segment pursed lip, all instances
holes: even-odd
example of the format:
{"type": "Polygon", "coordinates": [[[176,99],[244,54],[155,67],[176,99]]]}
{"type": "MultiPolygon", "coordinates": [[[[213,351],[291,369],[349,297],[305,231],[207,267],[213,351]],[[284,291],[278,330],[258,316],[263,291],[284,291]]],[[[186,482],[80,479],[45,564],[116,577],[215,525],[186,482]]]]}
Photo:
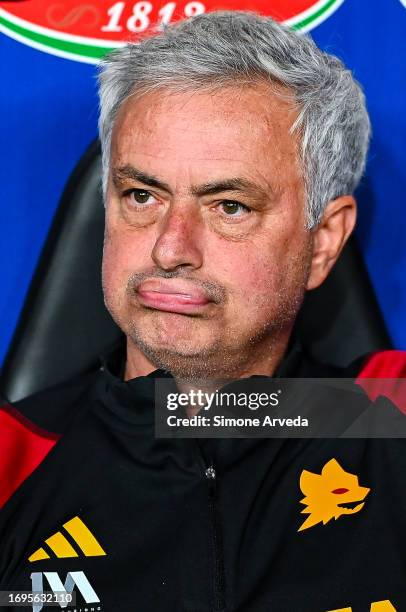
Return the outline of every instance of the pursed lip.
{"type": "Polygon", "coordinates": [[[203,289],[191,282],[181,279],[147,279],[139,284],[137,288],[137,293],[140,303],[146,307],[167,312],[183,314],[197,314],[206,308],[213,300],[208,297],[207,293],[203,289]]]}

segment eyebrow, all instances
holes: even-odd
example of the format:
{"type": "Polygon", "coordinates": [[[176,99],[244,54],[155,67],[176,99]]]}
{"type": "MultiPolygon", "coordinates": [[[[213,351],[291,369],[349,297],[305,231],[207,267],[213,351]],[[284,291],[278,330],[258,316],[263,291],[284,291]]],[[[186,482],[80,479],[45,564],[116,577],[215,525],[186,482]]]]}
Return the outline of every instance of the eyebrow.
{"type": "MultiPolygon", "coordinates": [[[[257,185],[256,183],[240,177],[235,177],[206,183],[196,186],[190,187],[190,193],[195,196],[200,197],[208,195],[213,195],[227,191],[238,191],[246,193],[250,193],[254,196],[273,196],[275,192],[269,189],[265,190],[257,185]]],[[[170,186],[153,175],[148,174],[130,165],[126,165],[112,170],[113,182],[117,188],[125,179],[138,181],[147,186],[157,188],[173,195],[170,186]]]]}
{"type": "Polygon", "coordinates": [[[172,192],[168,184],[164,183],[154,176],[146,173],[130,165],[127,165],[119,168],[113,169],[112,174],[113,183],[116,187],[120,185],[120,183],[127,179],[134,180],[149,186],[157,188],[172,194],[172,192]]]}
{"type": "Polygon", "coordinates": [[[232,178],[211,182],[198,186],[194,186],[190,189],[192,194],[199,197],[206,195],[212,195],[226,191],[231,191],[250,192],[257,195],[260,194],[264,195],[265,191],[255,183],[243,178],[238,177],[236,178],[232,178]]]}

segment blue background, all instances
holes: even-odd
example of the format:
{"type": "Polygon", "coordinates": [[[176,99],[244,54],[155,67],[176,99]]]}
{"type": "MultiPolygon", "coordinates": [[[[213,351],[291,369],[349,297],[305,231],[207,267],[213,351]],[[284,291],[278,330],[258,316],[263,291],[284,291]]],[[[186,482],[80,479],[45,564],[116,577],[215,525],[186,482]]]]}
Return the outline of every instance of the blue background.
{"type": "MultiPolygon", "coordinates": [[[[94,66],[56,57],[29,47],[0,34],[1,63],[0,68],[0,105],[2,154],[0,192],[1,260],[0,325],[0,365],[6,352],[41,249],[65,184],[73,168],[91,141],[96,137],[98,108],[94,66]]],[[[398,0],[345,0],[341,7],[323,23],[312,30],[311,34],[320,47],[339,56],[352,69],[364,88],[373,125],[373,137],[366,176],[358,192],[359,214],[357,237],[386,322],[396,348],[406,349],[406,285],[405,281],[406,259],[405,195],[406,191],[406,7],[398,0]]]]}

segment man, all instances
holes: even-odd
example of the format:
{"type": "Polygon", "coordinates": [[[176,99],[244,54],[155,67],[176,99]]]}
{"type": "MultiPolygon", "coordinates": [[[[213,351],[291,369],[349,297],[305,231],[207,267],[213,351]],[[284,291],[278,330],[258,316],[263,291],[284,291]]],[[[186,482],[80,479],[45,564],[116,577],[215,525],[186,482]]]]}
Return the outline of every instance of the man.
{"type": "MultiPolygon", "coordinates": [[[[249,13],[222,12],[196,17],[137,45],[128,45],[106,59],[101,68],[101,107],[100,130],[103,152],[106,229],[103,276],[106,305],[126,336],[126,352],[119,349],[106,359],[103,369],[3,409],[3,431],[8,431],[2,510],[0,514],[0,589],[9,593],[24,591],[77,597],[77,604],[56,604],[71,610],[166,612],[326,612],[330,610],[405,610],[405,497],[401,492],[406,465],[403,440],[349,439],[158,439],[154,437],[154,382],[171,375],[180,388],[192,389],[199,379],[368,376],[403,376],[405,357],[395,352],[380,354],[343,372],[315,364],[296,343],[291,332],[305,292],[320,285],[331,270],[355,224],[356,204],[352,194],[364,170],[370,130],[363,94],[347,69],[335,58],[320,52],[309,38],[295,34],[272,21],[249,13]]],[[[38,599],[31,607],[37,612],[45,605],[38,599]]]]}

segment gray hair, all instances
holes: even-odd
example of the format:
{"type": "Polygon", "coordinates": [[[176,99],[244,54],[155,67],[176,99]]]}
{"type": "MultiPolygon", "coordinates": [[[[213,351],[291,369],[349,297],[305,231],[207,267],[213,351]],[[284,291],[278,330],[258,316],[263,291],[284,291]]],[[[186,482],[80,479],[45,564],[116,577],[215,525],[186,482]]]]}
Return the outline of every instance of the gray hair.
{"type": "Polygon", "coordinates": [[[298,131],[300,138],[300,161],[304,178],[307,206],[307,227],[314,227],[321,218],[328,202],[342,195],[352,195],[364,172],[370,135],[370,124],[361,87],[339,59],[320,50],[309,36],[297,33],[269,18],[242,11],[220,11],[200,15],[168,27],[162,32],[137,44],[128,44],[109,54],[101,63],[99,73],[100,95],[100,117],[99,124],[103,161],[103,188],[106,193],[108,176],[112,129],[119,108],[130,95],[138,95],[164,87],[177,91],[193,91],[213,87],[224,87],[240,83],[254,85],[259,79],[288,88],[299,111],[298,117],[291,129],[292,133],[298,131]]]}

